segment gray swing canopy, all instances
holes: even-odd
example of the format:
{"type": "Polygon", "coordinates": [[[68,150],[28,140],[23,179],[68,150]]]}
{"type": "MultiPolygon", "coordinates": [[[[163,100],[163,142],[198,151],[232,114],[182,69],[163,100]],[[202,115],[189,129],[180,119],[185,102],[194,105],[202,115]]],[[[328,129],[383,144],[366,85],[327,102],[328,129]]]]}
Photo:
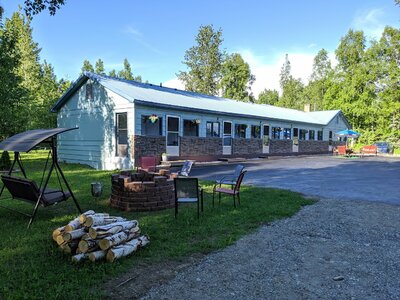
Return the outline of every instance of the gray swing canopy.
{"type": "Polygon", "coordinates": [[[0,150],[9,151],[14,151],[14,160],[10,169],[6,175],[2,175],[1,178],[3,185],[0,191],[0,198],[5,188],[7,188],[13,199],[17,199],[36,204],[32,214],[28,214],[3,206],[0,207],[8,209],[31,217],[27,228],[29,228],[33,221],[39,205],[46,207],[66,200],[71,197],[80,213],[82,213],[81,209],[62,171],[58,163],[57,152],[57,147],[56,136],[67,131],[78,129],[79,128],[55,128],[51,129],[39,129],[26,131],[15,135],[5,140],[0,143],[0,150]],[[44,169],[41,184],[38,186],[35,181],[28,179],[24,168],[21,162],[20,152],[29,152],[42,142],[50,145],[50,149],[49,156],[44,169]],[[61,190],[50,189],[47,187],[52,173],[55,168],[61,190]],[[17,177],[12,174],[17,163],[24,177],[17,177]],[[45,180],[44,179],[48,163],[50,157],[52,158],[49,170],[45,180]],[[62,179],[68,191],[63,191],[61,180],[62,179]]]}

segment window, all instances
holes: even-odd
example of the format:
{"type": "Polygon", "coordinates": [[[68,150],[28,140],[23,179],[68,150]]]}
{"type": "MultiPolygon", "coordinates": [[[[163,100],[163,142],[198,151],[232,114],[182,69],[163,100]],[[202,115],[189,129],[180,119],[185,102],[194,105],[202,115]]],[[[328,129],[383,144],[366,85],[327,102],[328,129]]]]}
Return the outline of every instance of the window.
{"type": "Polygon", "coordinates": [[[251,128],[251,138],[259,138],[261,137],[260,130],[261,132],[261,127],[257,125],[252,125],[251,128]]]}
{"type": "Polygon", "coordinates": [[[86,100],[92,100],[93,98],[93,87],[92,83],[87,83],[86,86],[86,100]]]}
{"type": "Polygon", "coordinates": [[[184,120],[183,123],[183,135],[186,136],[199,136],[199,125],[196,121],[192,120],[184,120]]]}
{"type": "Polygon", "coordinates": [[[263,132],[264,136],[269,136],[270,132],[269,133],[270,129],[268,125],[264,125],[263,132]]]}
{"type": "Polygon", "coordinates": [[[323,131],[322,130],[317,132],[318,136],[318,140],[323,140],[323,131]]]}
{"type": "Polygon", "coordinates": [[[280,135],[281,129],[280,127],[272,127],[272,139],[280,139],[280,135]]]}
{"type": "Polygon", "coordinates": [[[302,140],[306,140],[306,136],[307,130],[303,129],[300,129],[299,132],[299,139],[302,140]]]}
{"type": "Polygon", "coordinates": [[[283,139],[291,139],[291,128],[284,128],[283,131],[283,139]]]}
{"type": "Polygon", "coordinates": [[[161,136],[162,134],[162,118],[158,117],[157,119],[150,118],[150,116],[142,116],[141,119],[141,127],[142,135],[145,136],[161,136]]]}
{"type": "Polygon", "coordinates": [[[315,140],[315,130],[310,130],[309,133],[309,140],[315,140]]]}
{"type": "Polygon", "coordinates": [[[329,131],[329,145],[332,145],[333,144],[332,141],[333,134],[332,131],[329,131]]]}
{"type": "Polygon", "coordinates": [[[293,131],[293,137],[298,137],[298,128],[294,128],[293,131]]]}
{"type": "Polygon", "coordinates": [[[218,122],[207,122],[206,125],[206,136],[209,137],[220,137],[220,123],[218,122]]]}
{"type": "Polygon", "coordinates": [[[246,131],[247,125],[245,124],[235,124],[235,138],[246,138],[246,131]]]}

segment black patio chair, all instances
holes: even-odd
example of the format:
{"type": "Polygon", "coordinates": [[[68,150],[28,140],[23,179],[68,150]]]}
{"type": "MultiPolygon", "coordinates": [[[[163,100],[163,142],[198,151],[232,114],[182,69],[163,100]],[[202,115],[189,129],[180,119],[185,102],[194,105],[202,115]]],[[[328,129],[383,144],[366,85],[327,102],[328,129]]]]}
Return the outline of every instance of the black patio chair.
{"type": "Polygon", "coordinates": [[[198,219],[200,214],[200,205],[203,213],[203,191],[201,187],[199,187],[197,178],[179,177],[174,179],[175,195],[175,218],[177,217],[178,211],[178,205],[181,203],[197,203],[197,213],[198,219]]]}

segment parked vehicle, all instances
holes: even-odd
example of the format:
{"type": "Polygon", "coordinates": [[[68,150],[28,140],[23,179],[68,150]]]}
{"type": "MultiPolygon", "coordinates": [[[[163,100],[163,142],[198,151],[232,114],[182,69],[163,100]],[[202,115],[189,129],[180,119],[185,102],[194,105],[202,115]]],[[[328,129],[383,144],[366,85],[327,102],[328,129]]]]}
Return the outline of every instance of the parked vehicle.
{"type": "Polygon", "coordinates": [[[374,144],[377,146],[377,152],[380,153],[391,153],[392,149],[391,145],[389,144],[391,143],[385,142],[378,142],[374,144]]]}

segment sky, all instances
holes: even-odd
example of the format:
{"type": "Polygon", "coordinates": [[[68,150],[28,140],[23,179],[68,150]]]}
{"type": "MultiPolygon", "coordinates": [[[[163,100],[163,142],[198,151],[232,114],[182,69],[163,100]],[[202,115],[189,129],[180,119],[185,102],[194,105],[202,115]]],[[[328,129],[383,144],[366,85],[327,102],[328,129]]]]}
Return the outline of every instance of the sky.
{"type": "MultiPolygon", "coordinates": [[[[265,88],[279,90],[279,73],[287,53],[291,64],[293,76],[302,80],[306,84],[311,73],[313,59],[321,48],[327,49],[334,65],[334,52],[340,41],[350,29],[363,30],[368,40],[378,39],[386,25],[400,28],[400,7],[395,5],[393,0],[305,0],[301,1],[289,0],[274,1],[270,0],[195,0],[143,1],[121,0],[108,1],[104,0],[66,0],[66,4],[53,17],[46,11],[34,16],[31,25],[33,29],[33,37],[41,49],[40,57],[53,65],[58,79],[76,80],[79,76],[83,62],[86,58],[94,65],[96,60],[100,58],[104,61],[106,71],[122,69],[124,57],[130,62],[134,75],[140,75],[151,83],[183,89],[183,85],[177,80],[176,75],[179,71],[185,71],[186,67],[183,63],[185,51],[196,44],[195,39],[200,26],[212,24],[216,30],[221,28],[223,39],[222,48],[229,53],[239,53],[250,66],[252,74],[257,77],[252,89],[256,97],[265,88]]],[[[4,17],[8,18],[23,4],[23,0],[0,0],[0,4],[5,10],[4,17]]]]}

